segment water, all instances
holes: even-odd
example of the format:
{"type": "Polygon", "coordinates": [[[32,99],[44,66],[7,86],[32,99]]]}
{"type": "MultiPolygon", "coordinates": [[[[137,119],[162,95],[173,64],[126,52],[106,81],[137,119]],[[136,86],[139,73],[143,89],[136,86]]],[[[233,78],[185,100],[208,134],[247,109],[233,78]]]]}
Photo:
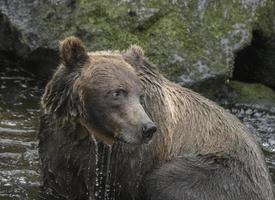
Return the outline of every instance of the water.
{"type": "Polygon", "coordinates": [[[112,177],[113,174],[112,167],[115,161],[113,158],[114,158],[112,148],[112,146],[110,145],[103,144],[102,142],[98,142],[95,140],[93,140],[95,144],[96,150],[96,169],[95,173],[96,177],[95,194],[95,198],[99,200],[101,199],[108,200],[115,200],[115,194],[111,192],[113,182],[112,177]]]}
{"type": "MultiPolygon", "coordinates": [[[[37,199],[40,183],[39,162],[37,148],[37,135],[39,112],[39,100],[42,93],[42,86],[38,81],[32,78],[27,74],[21,71],[12,69],[7,69],[1,72],[1,62],[0,65],[0,200],[32,200],[37,199]]],[[[233,105],[229,110],[242,120],[254,134],[261,145],[265,152],[267,162],[275,182],[275,107],[263,108],[252,105],[233,105]]],[[[98,186],[96,189],[97,195],[96,199],[105,196],[105,199],[116,199],[110,193],[116,193],[111,186],[117,182],[114,180],[115,169],[110,169],[111,164],[119,155],[111,153],[118,150],[103,145],[97,145],[98,156],[97,161],[97,169],[96,173],[98,186]],[[108,173],[112,170],[114,173],[108,173]]]]}
{"type": "Polygon", "coordinates": [[[41,89],[39,88],[36,80],[29,77],[23,77],[28,75],[27,74],[11,68],[0,72],[0,199],[5,200],[30,199],[28,200],[36,199],[40,183],[39,178],[40,177],[36,135],[38,125],[39,107],[39,97],[41,93],[41,89]]]}

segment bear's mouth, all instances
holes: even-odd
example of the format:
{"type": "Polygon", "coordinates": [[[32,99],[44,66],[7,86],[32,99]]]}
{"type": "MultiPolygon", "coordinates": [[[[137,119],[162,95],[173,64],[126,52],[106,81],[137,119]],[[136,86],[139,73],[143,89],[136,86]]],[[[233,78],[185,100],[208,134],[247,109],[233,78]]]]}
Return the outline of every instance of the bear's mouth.
{"type": "Polygon", "coordinates": [[[138,137],[139,134],[137,133],[135,134],[136,136],[130,135],[132,134],[122,133],[117,133],[115,132],[111,134],[109,132],[108,134],[102,131],[97,130],[87,123],[83,122],[85,121],[80,120],[80,124],[86,129],[89,134],[94,136],[97,140],[101,141],[106,144],[109,145],[111,145],[115,143],[113,142],[117,142],[130,145],[135,145],[137,146],[145,144],[147,145],[148,144],[152,141],[152,137],[148,138],[145,138],[140,135],[140,137],[138,137]]]}
{"type": "Polygon", "coordinates": [[[131,146],[139,146],[145,143],[139,142],[134,142],[124,141],[126,140],[116,138],[115,142],[118,143],[119,143],[131,146]]]}
{"type": "Polygon", "coordinates": [[[80,119],[80,124],[87,130],[89,134],[94,136],[97,140],[101,141],[106,144],[111,145],[115,142],[115,138],[111,136],[108,134],[103,133],[102,131],[96,130],[90,125],[88,124],[90,123],[86,123],[81,120],[80,119]]]}
{"type": "Polygon", "coordinates": [[[148,143],[149,145],[152,140],[152,138],[149,139],[148,137],[147,139],[140,137],[142,138],[134,137],[123,137],[123,134],[121,134],[117,137],[115,137],[115,142],[117,142],[130,145],[134,145],[139,146],[145,144],[147,145],[148,143]]]}

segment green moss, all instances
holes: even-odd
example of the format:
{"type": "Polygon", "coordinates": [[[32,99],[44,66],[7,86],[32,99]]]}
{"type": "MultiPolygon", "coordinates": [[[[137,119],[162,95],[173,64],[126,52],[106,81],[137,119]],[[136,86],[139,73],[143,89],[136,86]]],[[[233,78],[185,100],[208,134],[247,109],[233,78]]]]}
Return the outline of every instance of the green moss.
{"type": "Polygon", "coordinates": [[[274,35],[275,31],[273,18],[274,20],[275,16],[275,4],[273,0],[268,0],[265,7],[260,7],[256,13],[256,19],[254,23],[253,24],[253,28],[256,29],[260,30],[268,36],[274,35]]]}
{"type": "Polygon", "coordinates": [[[237,81],[231,81],[229,84],[229,85],[233,91],[235,91],[238,96],[238,101],[243,102],[249,103],[254,102],[271,102],[275,103],[275,93],[272,89],[261,84],[247,83],[245,83],[237,81]]]}
{"type": "MultiPolygon", "coordinates": [[[[236,24],[247,24],[248,28],[251,20],[249,10],[242,7],[239,1],[232,2],[231,0],[227,0],[223,2],[212,1],[207,4],[203,11],[198,11],[198,1],[190,1],[186,7],[180,7],[177,5],[171,6],[167,6],[165,15],[163,15],[142,34],[138,37],[144,42],[147,51],[152,61],[159,65],[162,71],[168,75],[171,78],[178,76],[186,71],[197,70],[191,67],[193,64],[200,60],[208,66],[212,74],[230,76],[232,71],[233,52],[231,55],[225,54],[221,46],[220,41],[224,38],[230,37],[230,32],[236,24]],[[185,58],[183,62],[175,64],[169,61],[176,54],[184,54],[185,58]],[[219,63],[215,61],[219,59],[219,63]]],[[[229,46],[239,42],[243,39],[237,34],[235,38],[231,38],[229,46]]],[[[196,73],[199,79],[199,73],[196,73]]]]}
{"type": "Polygon", "coordinates": [[[254,11],[251,7],[244,7],[242,0],[206,1],[205,5],[199,5],[200,1],[195,0],[179,1],[160,0],[136,1],[106,0],[78,0],[74,9],[65,4],[50,6],[43,8],[43,12],[37,13],[37,21],[39,21],[43,33],[47,38],[59,40],[69,35],[75,35],[81,38],[87,45],[89,50],[116,49],[125,49],[131,44],[137,44],[143,47],[146,55],[154,63],[170,78],[174,80],[182,74],[193,74],[192,80],[202,83],[205,73],[195,64],[199,61],[209,68],[209,74],[213,77],[224,77],[220,80],[230,77],[233,67],[234,53],[236,44],[241,48],[249,42],[252,28],[257,28],[265,30],[270,30],[272,26],[271,14],[274,13],[274,4],[272,0],[267,0],[267,4],[254,11]],[[227,40],[227,46],[223,46],[221,40],[227,40]],[[241,33],[245,32],[247,38],[243,39],[241,33]],[[175,57],[181,57],[181,59],[175,61],[175,57]]]}

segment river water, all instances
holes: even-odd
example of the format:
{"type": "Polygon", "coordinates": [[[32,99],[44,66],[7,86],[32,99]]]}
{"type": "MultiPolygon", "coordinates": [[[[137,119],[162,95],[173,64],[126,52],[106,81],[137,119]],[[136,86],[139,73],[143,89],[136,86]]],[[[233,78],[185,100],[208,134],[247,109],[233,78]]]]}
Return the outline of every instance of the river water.
{"type": "MultiPolygon", "coordinates": [[[[0,200],[32,200],[37,199],[40,183],[39,162],[37,148],[37,134],[39,114],[39,101],[43,90],[40,82],[30,76],[26,73],[13,68],[5,68],[5,72],[0,70],[0,200]]],[[[275,107],[262,108],[256,105],[233,105],[228,109],[245,123],[256,137],[265,152],[267,162],[271,172],[274,182],[275,180],[275,107]]],[[[1,62],[0,67],[1,70],[1,62]]]]}

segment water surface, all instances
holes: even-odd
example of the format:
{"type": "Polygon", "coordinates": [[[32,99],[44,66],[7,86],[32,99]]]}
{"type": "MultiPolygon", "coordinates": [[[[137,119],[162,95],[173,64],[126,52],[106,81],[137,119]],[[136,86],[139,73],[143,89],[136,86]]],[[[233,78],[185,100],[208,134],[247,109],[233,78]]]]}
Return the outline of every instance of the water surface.
{"type": "Polygon", "coordinates": [[[0,199],[7,200],[11,199],[15,200],[18,199],[31,200],[36,198],[40,182],[39,175],[39,165],[37,147],[37,141],[36,137],[38,124],[39,110],[39,100],[41,93],[38,81],[32,78],[27,74],[14,68],[9,68],[4,71],[0,72],[0,199]]]}

